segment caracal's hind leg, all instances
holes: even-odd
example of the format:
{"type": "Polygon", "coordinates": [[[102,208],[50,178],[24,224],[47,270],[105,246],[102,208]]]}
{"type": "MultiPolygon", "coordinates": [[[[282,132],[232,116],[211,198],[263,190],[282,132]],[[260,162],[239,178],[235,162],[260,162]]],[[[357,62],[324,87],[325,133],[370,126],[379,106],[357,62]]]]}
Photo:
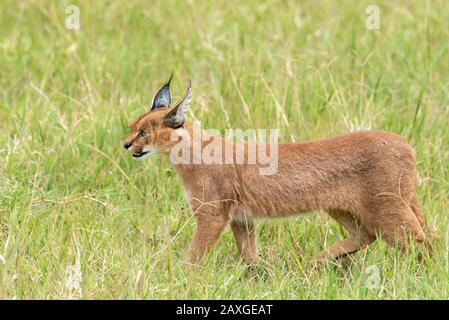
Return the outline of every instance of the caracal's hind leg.
{"type": "Polygon", "coordinates": [[[435,230],[434,230],[426,224],[425,219],[420,210],[417,200],[415,195],[411,200],[410,203],[410,208],[414,214],[418,221],[422,229],[425,234],[425,238],[426,238],[425,242],[429,250],[429,254],[433,253],[432,252],[432,242],[436,236],[435,230]]]}
{"type": "Polygon", "coordinates": [[[417,247],[419,251],[419,259],[422,260],[422,253],[427,252],[427,254],[431,254],[431,242],[426,235],[422,223],[419,218],[416,217],[415,213],[410,210],[410,208],[403,208],[400,210],[396,207],[394,212],[383,212],[383,216],[389,216],[389,220],[388,223],[379,224],[378,227],[380,237],[392,246],[396,246],[403,251],[406,252],[413,243],[417,244],[417,247]]]}
{"type": "Polygon", "coordinates": [[[348,232],[349,236],[345,239],[338,242],[332,245],[326,250],[320,252],[313,260],[316,265],[321,265],[326,262],[329,258],[333,259],[337,259],[343,256],[352,254],[362,249],[372,243],[376,237],[368,232],[356,219],[352,214],[346,211],[336,209],[327,211],[330,216],[342,225],[343,225],[348,232]]]}
{"type": "Polygon", "coordinates": [[[231,228],[234,235],[237,246],[239,251],[244,258],[248,264],[253,265],[258,263],[259,259],[259,254],[257,249],[256,238],[256,233],[255,224],[252,219],[248,219],[242,220],[236,219],[231,221],[231,228]]]}

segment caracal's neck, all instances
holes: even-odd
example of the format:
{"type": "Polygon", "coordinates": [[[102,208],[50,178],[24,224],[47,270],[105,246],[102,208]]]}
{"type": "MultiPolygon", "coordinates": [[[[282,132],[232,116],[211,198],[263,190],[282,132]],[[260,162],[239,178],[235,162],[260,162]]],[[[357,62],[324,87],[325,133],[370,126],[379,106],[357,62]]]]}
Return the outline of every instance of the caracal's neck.
{"type": "Polygon", "coordinates": [[[223,170],[233,170],[242,167],[234,165],[255,165],[266,174],[274,174],[273,168],[277,171],[278,151],[278,144],[236,143],[217,134],[212,134],[202,130],[197,124],[192,127],[188,125],[183,126],[175,131],[178,136],[178,142],[174,145],[169,153],[170,161],[180,175],[184,178],[191,178],[192,175],[201,176],[208,173],[223,173],[223,170]]]}
{"type": "Polygon", "coordinates": [[[178,136],[179,141],[175,144],[167,154],[170,164],[173,166],[180,177],[184,185],[187,187],[199,179],[199,175],[204,174],[204,170],[205,165],[201,163],[201,157],[197,156],[202,152],[206,144],[201,138],[202,136],[202,132],[196,132],[192,126],[185,124],[182,127],[175,130],[178,136]]]}

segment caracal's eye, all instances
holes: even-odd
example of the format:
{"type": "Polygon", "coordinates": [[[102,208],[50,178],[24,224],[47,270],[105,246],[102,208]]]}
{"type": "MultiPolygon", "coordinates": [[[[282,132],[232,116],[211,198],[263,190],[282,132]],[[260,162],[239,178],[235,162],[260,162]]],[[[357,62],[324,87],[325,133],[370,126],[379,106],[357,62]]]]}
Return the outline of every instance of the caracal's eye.
{"type": "Polygon", "coordinates": [[[140,137],[144,137],[146,135],[144,130],[140,130],[142,131],[139,131],[137,136],[140,137]]]}

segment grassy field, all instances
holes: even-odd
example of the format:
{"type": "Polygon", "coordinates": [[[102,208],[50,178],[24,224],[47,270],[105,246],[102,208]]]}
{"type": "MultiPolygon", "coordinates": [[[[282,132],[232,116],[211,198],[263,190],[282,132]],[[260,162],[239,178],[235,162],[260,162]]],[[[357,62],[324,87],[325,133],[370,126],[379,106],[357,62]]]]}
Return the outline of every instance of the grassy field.
{"type": "Polygon", "coordinates": [[[0,2],[0,299],[56,298],[199,299],[260,299],[432,299],[449,297],[449,50],[449,7],[446,1],[289,1],[73,1],[4,1],[0,2]],[[316,271],[307,263],[315,253],[345,236],[345,231],[321,212],[292,219],[261,222],[258,227],[259,248],[262,255],[261,267],[250,269],[240,260],[231,232],[227,231],[203,262],[201,271],[189,272],[181,262],[195,227],[178,178],[165,157],[156,157],[144,162],[136,162],[121,148],[130,121],[148,109],[155,92],[174,70],[173,92],[176,99],[183,94],[188,79],[192,78],[194,95],[191,119],[199,119],[205,128],[280,128],[282,142],[315,139],[363,128],[382,129],[404,135],[418,151],[419,199],[428,224],[438,231],[433,258],[419,266],[413,256],[403,254],[380,241],[350,258],[316,271]],[[367,30],[365,7],[374,2],[380,9],[380,30],[367,30]],[[66,29],[67,5],[74,3],[80,7],[80,31],[66,29]]]}

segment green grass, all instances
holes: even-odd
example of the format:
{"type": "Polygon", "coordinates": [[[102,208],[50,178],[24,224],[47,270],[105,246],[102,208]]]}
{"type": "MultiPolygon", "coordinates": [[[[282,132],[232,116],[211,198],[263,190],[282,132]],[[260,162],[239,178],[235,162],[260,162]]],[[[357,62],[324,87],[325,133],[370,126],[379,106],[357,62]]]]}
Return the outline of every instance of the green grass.
{"type": "Polygon", "coordinates": [[[375,299],[448,299],[449,289],[449,173],[449,7],[445,1],[341,1],[255,1],[80,1],[81,27],[79,32],[65,29],[66,7],[73,1],[3,1],[0,6],[0,298],[142,298],[147,299],[172,298],[375,299]],[[345,236],[343,229],[322,213],[285,220],[263,221],[258,226],[259,247],[263,257],[261,267],[250,269],[241,261],[229,230],[202,263],[203,270],[190,273],[181,262],[195,227],[178,178],[166,159],[157,157],[143,163],[133,161],[121,146],[131,120],[146,111],[156,90],[174,70],[174,97],[182,96],[188,79],[192,78],[194,94],[191,114],[207,128],[280,128],[282,141],[302,141],[344,133],[355,128],[383,129],[404,135],[416,149],[420,181],[418,197],[429,224],[438,231],[433,258],[419,266],[411,254],[405,255],[379,241],[346,261],[316,271],[306,264],[315,253],[345,236]],[[381,8],[380,30],[365,29],[365,7],[374,2],[381,8]],[[79,268],[82,275],[81,291],[66,286],[70,270],[79,268]],[[369,287],[370,265],[379,269],[379,286],[369,287]]]}

